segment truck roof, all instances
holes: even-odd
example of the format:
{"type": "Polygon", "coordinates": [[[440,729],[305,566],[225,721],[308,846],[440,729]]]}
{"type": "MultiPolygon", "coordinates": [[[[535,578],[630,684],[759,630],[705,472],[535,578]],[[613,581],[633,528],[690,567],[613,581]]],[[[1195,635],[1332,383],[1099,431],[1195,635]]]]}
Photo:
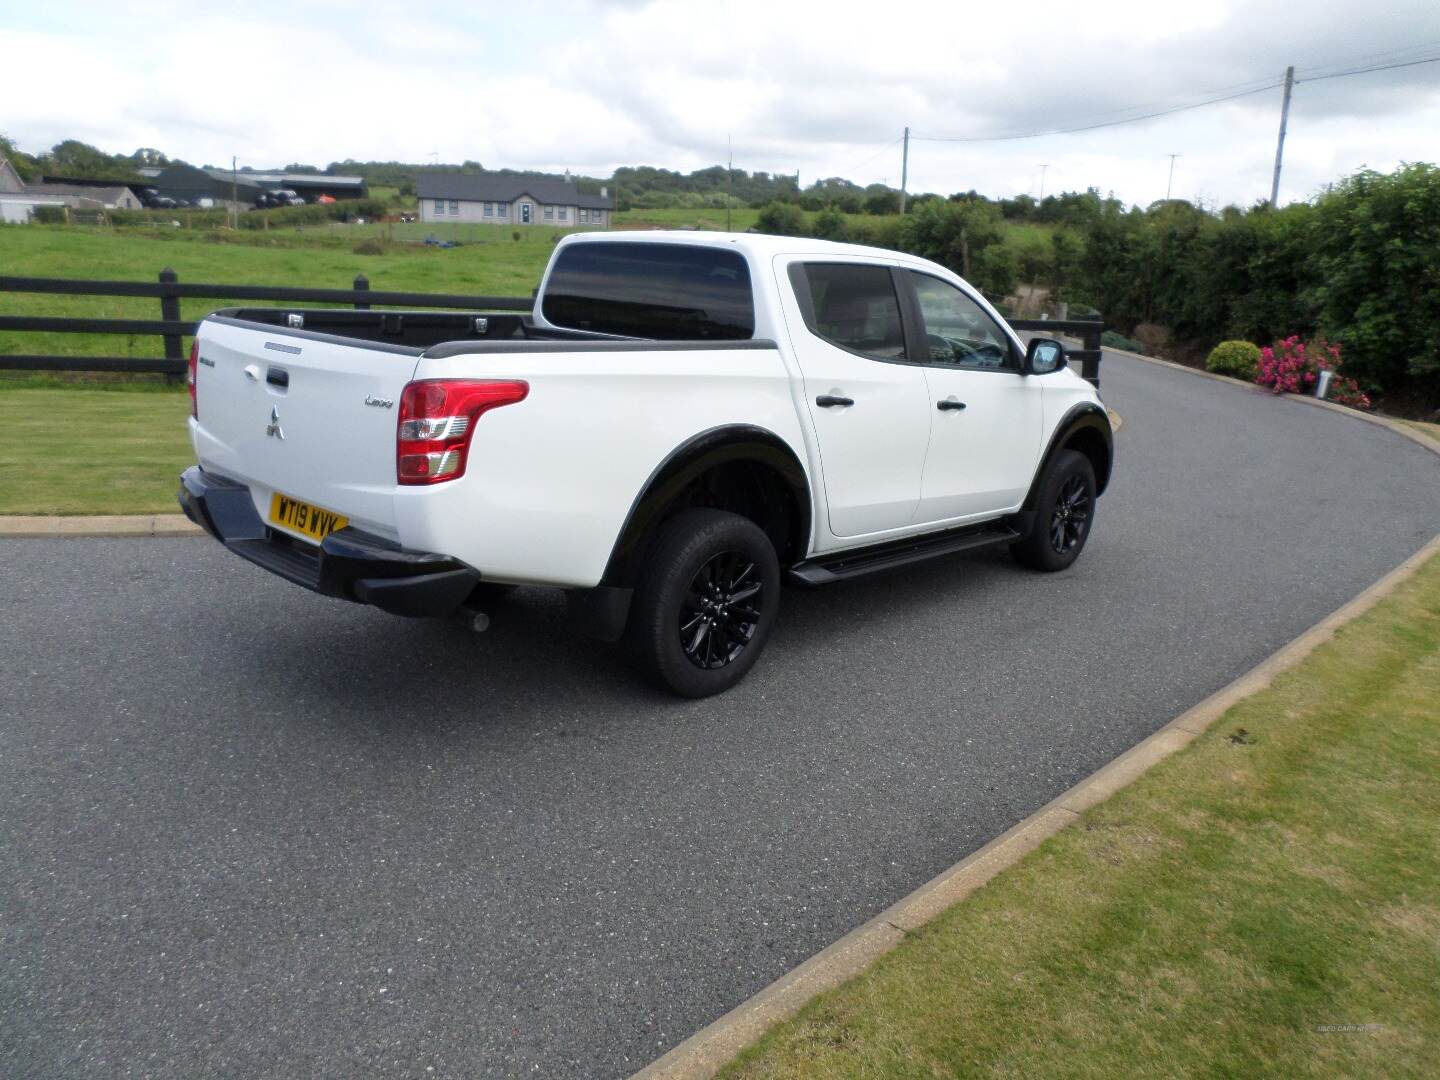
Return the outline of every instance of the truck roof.
{"type": "Polygon", "coordinates": [[[924,264],[925,259],[888,249],[802,237],[780,236],[766,234],[677,230],[616,231],[572,233],[562,239],[561,244],[604,242],[636,242],[710,246],[727,246],[749,255],[764,257],[777,254],[798,255],[844,255],[878,257],[924,264]]]}

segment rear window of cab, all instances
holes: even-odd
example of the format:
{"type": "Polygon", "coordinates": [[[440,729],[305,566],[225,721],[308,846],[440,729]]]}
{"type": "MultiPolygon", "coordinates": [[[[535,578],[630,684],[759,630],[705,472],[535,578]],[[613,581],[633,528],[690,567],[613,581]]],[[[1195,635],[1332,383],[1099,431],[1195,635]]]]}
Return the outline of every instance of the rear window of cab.
{"type": "Polygon", "coordinates": [[[573,243],[559,251],[541,299],[541,314],[553,326],[610,335],[661,340],[751,339],[756,325],[749,265],[739,252],[716,247],[620,242],[573,243]]]}

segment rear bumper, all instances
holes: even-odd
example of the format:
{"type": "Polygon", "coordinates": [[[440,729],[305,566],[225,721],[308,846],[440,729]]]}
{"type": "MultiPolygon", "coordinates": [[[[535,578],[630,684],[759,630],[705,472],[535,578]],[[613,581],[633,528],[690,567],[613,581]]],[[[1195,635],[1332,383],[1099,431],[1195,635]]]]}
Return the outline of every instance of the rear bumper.
{"type": "Polygon", "coordinates": [[[299,541],[268,527],[256,511],[248,488],[192,466],[181,475],[178,500],[186,515],[237,555],[290,581],[322,594],[368,604],[397,615],[420,617],[451,615],[465,600],[482,578],[477,570],[449,556],[406,550],[388,540],[348,527],[330,534],[319,546],[299,541]]]}

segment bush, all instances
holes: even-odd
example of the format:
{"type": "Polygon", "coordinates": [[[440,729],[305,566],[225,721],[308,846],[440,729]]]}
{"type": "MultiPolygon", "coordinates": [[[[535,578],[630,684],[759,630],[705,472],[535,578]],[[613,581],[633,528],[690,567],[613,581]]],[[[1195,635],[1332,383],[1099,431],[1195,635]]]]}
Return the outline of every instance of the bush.
{"type": "Polygon", "coordinates": [[[1206,369],[1211,372],[1251,381],[1257,378],[1261,351],[1259,347],[1248,341],[1231,340],[1221,342],[1210,353],[1206,361],[1206,369]]]}
{"type": "MultiPolygon", "coordinates": [[[[1102,333],[1101,343],[1103,347],[1144,354],[1145,350],[1141,343],[1112,330],[1107,330],[1102,333]]],[[[1078,317],[1076,312],[1072,311],[1070,316],[1078,317]]]]}
{"type": "MultiPolygon", "coordinates": [[[[244,229],[263,229],[268,226],[281,227],[323,224],[334,221],[347,222],[354,219],[377,220],[385,215],[387,208],[383,200],[372,199],[342,200],[327,204],[320,203],[241,212],[238,225],[244,229]]],[[[214,211],[224,219],[224,211],[214,211]]]]}
{"type": "Polygon", "coordinates": [[[36,223],[45,224],[64,224],[67,219],[65,206],[45,205],[34,205],[31,211],[32,220],[36,223]]]}
{"type": "Polygon", "coordinates": [[[1319,337],[1308,343],[1293,335],[1261,350],[1255,382],[1270,389],[1275,393],[1298,393],[1313,394],[1322,371],[1332,371],[1328,399],[1344,405],[1362,409],[1371,408],[1371,400],[1354,379],[1341,374],[1341,346],[1319,337]]]}
{"type": "Polygon", "coordinates": [[[778,202],[773,202],[760,213],[755,226],[759,232],[773,235],[790,236],[804,235],[806,231],[806,222],[804,212],[794,204],[778,202]]]}
{"type": "Polygon", "coordinates": [[[818,213],[812,223],[811,232],[817,238],[835,241],[844,241],[848,239],[848,230],[845,216],[831,206],[818,213]]]}

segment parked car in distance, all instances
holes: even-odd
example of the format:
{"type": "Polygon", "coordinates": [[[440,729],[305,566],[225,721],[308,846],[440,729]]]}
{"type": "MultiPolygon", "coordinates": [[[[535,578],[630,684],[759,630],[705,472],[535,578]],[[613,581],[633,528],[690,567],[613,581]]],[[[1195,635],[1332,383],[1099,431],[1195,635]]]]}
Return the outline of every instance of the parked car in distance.
{"type": "Polygon", "coordinates": [[[311,590],[408,616],[461,615],[479,629],[503,590],[522,584],[564,589],[574,625],[600,639],[623,642],[644,673],[679,695],[704,696],[732,687],[758,660],[777,622],[782,582],[816,588],[986,545],[1007,545],[1022,566],[1056,572],[1072,565],[1087,543],[1114,461],[1110,422],[1095,387],[1068,368],[1063,344],[1047,338],[1023,342],[978,292],[945,268],[908,254],[814,240],[751,235],[660,232],[570,235],[557,244],[529,315],[252,308],[219,310],[201,322],[190,359],[191,431],[198,464],[183,473],[178,499],[188,515],[239,556],[311,590]]]}

